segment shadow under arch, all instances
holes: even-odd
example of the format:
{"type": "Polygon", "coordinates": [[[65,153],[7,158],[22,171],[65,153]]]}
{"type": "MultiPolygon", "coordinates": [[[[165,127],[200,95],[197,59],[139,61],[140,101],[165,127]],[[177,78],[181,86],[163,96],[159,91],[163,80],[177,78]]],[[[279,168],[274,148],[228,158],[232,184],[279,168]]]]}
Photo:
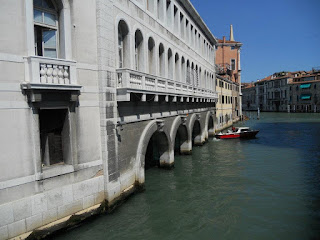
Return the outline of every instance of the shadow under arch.
{"type": "Polygon", "coordinates": [[[188,134],[189,132],[188,138],[189,136],[189,140],[192,144],[193,145],[203,145],[205,141],[203,137],[201,126],[199,119],[198,114],[193,114],[190,119],[188,127],[189,129],[188,134]]]}
{"type": "Polygon", "coordinates": [[[190,154],[192,150],[192,144],[190,140],[189,142],[189,138],[188,129],[185,123],[186,119],[182,119],[179,115],[178,117],[176,117],[172,124],[171,130],[170,133],[171,141],[173,145],[174,153],[177,154],[190,154]]]}
{"type": "Polygon", "coordinates": [[[137,166],[136,169],[136,180],[142,185],[145,181],[145,169],[153,166],[157,166],[163,168],[172,168],[174,164],[174,155],[171,140],[167,133],[163,129],[163,121],[153,120],[146,126],[141,135],[139,141],[137,150],[136,161],[137,166]]]}
{"type": "Polygon", "coordinates": [[[208,136],[210,137],[214,137],[215,135],[214,124],[214,120],[212,115],[210,115],[208,121],[208,136]]]}

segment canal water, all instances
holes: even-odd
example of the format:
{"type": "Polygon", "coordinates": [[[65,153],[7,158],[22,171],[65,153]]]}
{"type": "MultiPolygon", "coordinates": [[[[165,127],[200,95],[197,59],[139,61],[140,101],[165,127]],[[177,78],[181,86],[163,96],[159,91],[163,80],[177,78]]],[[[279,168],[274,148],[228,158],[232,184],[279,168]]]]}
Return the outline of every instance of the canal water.
{"type": "MultiPolygon", "coordinates": [[[[261,113],[260,120],[252,119],[236,125],[247,126],[260,130],[256,139],[248,140],[223,140],[209,139],[208,143],[201,147],[194,147],[192,156],[175,156],[175,169],[169,171],[155,168],[146,171],[146,191],[132,197],[112,214],[99,217],[79,227],[61,235],[53,237],[57,239],[117,239],[222,239],[291,239],[320,239],[320,114],[261,113]]],[[[251,112],[252,118],[257,116],[251,112]]]]}

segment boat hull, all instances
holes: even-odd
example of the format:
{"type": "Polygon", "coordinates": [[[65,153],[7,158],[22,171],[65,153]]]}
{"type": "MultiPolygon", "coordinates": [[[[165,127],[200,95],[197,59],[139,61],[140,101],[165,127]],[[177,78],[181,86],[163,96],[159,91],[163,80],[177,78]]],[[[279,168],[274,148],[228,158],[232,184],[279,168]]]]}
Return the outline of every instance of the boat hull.
{"type": "Polygon", "coordinates": [[[244,132],[240,133],[240,138],[255,138],[255,137],[259,131],[260,130],[254,130],[256,131],[252,131],[244,132]]]}
{"type": "Polygon", "coordinates": [[[231,139],[240,138],[240,134],[218,134],[214,136],[217,138],[220,139],[231,139]]]}

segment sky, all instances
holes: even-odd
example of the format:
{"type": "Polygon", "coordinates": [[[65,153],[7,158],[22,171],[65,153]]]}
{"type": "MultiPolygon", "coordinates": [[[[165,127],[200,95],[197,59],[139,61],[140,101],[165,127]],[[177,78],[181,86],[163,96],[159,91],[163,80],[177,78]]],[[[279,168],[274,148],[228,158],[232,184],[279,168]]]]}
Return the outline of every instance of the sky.
{"type": "Polygon", "coordinates": [[[215,37],[220,39],[224,36],[229,40],[230,24],[233,24],[234,35],[234,39],[243,43],[241,51],[242,82],[249,82],[256,81],[277,72],[284,71],[294,71],[303,70],[308,71],[315,67],[320,67],[320,0],[230,0],[226,1],[220,0],[190,0],[204,21],[215,37]]]}

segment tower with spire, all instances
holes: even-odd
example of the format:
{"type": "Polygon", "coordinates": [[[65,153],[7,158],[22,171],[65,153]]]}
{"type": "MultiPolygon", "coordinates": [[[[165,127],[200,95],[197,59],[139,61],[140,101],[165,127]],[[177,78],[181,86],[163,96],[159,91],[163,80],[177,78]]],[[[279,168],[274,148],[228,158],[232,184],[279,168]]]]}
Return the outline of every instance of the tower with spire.
{"type": "Polygon", "coordinates": [[[218,39],[218,42],[216,46],[216,77],[217,81],[216,90],[222,95],[218,97],[221,101],[218,106],[219,111],[216,113],[222,117],[227,116],[231,116],[234,120],[241,116],[242,116],[241,83],[241,74],[240,55],[240,51],[242,43],[234,40],[233,26],[231,23],[230,28],[230,33],[228,41],[224,35],[222,39],[218,39]]]}

